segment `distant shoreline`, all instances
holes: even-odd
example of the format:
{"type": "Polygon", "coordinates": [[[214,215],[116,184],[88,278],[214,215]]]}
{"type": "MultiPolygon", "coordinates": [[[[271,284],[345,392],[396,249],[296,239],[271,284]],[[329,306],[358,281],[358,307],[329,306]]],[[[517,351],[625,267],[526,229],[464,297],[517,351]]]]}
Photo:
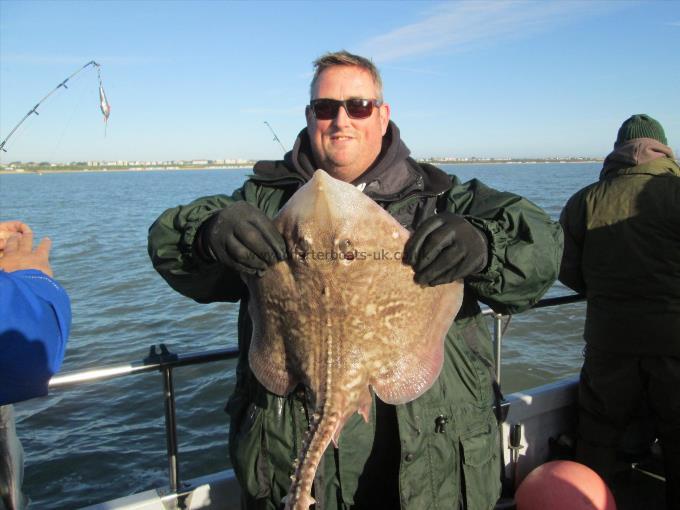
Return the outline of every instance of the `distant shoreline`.
{"type": "Polygon", "coordinates": [[[589,158],[580,159],[576,158],[548,159],[539,159],[527,158],[525,159],[517,159],[503,160],[499,159],[491,160],[484,159],[467,161],[432,160],[428,159],[422,160],[418,160],[419,163],[428,163],[438,165],[442,165],[449,164],[453,165],[460,164],[464,165],[479,164],[558,164],[581,163],[602,163],[605,159],[589,158]]]}
{"type": "MultiPolygon", "coordinates": [[[[165,166],[143,167],[83,167],[79,166],[69,167],[31,167],[18,170],[0,170],[0,175],[17,175],[59,173],[91,173],[114,172],[140,172],[165,171],[223,170],[227,171],[249,169],[254,165],[224,166],[207,165],[205,166],[165,166]]],[[[489,160],[485,159],[462,161],[464,160],[446,160],[430,159],[418,160],[419,163],[427,163],[437,165],[469,165],[492,164],[560,164],[589,163],[602,163],[604,159],[578,159],[574,158],[552,159],[539,159],[528,158],[504,160],[500,159],[489,160]]]]}
{"type": "Polygon", "coordinates": [[[18,175],[64,173],[100,173],[109,172],[113,173],[120,172],[143,172],[166,171],[185,171],[208,170],[239,170],[252,168],[252,164],[242,166],[212,166],[190,167],[146,167],[120,168],[114,167],[108,168],[104,167],[72,168],[37,168],[23,169],[19,171],[15,170],[0,170],[0,175],[18,175]]]}

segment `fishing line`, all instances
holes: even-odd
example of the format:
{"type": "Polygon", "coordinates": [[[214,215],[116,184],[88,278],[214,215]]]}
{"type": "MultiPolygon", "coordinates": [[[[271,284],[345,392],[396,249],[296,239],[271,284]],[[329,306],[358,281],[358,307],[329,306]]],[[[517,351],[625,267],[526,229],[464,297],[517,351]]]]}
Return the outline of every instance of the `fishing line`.
{"type": "Polygon", "coordinates": [[[75,113],[81,109],[83,101],[85,97],[85,90],[81,90],[79,94],[77,94],[77,99],[66,122],[63,127],[55,145],[51,153],[47,159],[49,161],[53,160],[55,155],[60,148],[65,134],[67,130],[70,126],[75,115],[75,113]]]}

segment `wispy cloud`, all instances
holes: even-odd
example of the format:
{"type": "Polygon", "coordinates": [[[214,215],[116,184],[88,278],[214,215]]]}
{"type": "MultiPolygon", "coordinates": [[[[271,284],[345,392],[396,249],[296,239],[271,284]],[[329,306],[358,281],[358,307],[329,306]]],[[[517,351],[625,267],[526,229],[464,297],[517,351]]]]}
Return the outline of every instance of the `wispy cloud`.
{"type": "Polygon", "coordinates": [[[680,27],[680,21],[674,21],[676,22],[672,22],[666,23],[671,26],[676,26],[680,27]]]}
{"type": "Polygon", "coordinates": [[[461,2],[439,4],[427,12],[422,20],[374,37],[360,45],[360,53],[369,55],[377,62],[383,63],[426,54],[447,53],[464,50],[475,44],[491,44],[514,37],[526,36],[546,30],[575,16],[592,15],[608,10],[620,8],[615,2],[593,2],[571,1],[549,2],[517,1],[465,1],[461,2]]]}
{"type": "Polygon", "coordinates": [[[421,68],[404,67],[398,66],[386,65],[381,67],[382,70],[389,70],[387,69],[405,72],[415,74],[419,74],[439,76],[443,76],[444,73],[427,69],[421,68]]]}

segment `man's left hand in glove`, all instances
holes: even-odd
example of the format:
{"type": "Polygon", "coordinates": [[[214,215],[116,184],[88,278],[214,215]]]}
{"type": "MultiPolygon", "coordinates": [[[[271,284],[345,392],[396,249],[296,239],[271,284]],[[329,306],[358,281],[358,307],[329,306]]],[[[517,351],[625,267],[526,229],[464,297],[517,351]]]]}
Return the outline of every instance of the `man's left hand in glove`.
{"type": "Polygon", "coordinates": [[[412,266],[415,272],[415,281],[420,284],[433,286],[452,282],[480,272],[486,268],[488,260],[488,242],[484,233],[465,220],[463,216],[447,212],[443,212],[429,218],[422,223],[407,242],[405,247],[404,262],[412,266]]]}

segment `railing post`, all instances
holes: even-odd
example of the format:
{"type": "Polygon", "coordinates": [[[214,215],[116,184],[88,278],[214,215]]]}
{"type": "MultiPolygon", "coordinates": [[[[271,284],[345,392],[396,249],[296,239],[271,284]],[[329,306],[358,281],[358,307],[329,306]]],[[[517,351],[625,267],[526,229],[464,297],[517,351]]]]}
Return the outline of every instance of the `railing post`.
{"type": "Polygon", "coordinates": [[[166,367],[162,370],[163,375],[165,410],[165,417],[167,452],[169,467],[169,482],[171,493],[177,493],[179,486],[179,469],[176,424],[175,398],[172,374],[172,368],[166,367]]]}
{"type": "Polygon", "coordinates": [[[502,349],[502,335],[503,337],[502,328],[502,315],[494,313],[493,316],[494,322],[493,333],[495,353],[495,360],[496,380],[500,388],[501,380],[502,349]]]}

